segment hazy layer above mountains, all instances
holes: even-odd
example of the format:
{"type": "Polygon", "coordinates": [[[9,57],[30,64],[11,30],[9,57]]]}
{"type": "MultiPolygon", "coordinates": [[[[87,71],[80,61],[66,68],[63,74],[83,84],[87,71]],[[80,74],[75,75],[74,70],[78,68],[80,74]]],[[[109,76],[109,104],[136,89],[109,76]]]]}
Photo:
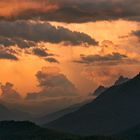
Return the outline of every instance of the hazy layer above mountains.
{"type": "MultiPolygon", "coordinates": [[[[19,99],[18,101],[14,100],[8,100],[10,101],[5,100],[1,100],[0,111],[1,117],[0,115],[0,120],[31,120],[40,124],[47,123],[51,121],[53,121],[63,116],[64,115],[68,114],[77,110],[82,106],[90,102],[96,98],[96,96],[98,96],[108,88],[106,88],[101,86],[95,91],[94,96],[80,96],[68,97],[50,98],[45,98],[41,100],[25,100],[19,99]]],[[[124,81],[124,79],[128,79],[121,76],[115,83],[124,81]]]]}

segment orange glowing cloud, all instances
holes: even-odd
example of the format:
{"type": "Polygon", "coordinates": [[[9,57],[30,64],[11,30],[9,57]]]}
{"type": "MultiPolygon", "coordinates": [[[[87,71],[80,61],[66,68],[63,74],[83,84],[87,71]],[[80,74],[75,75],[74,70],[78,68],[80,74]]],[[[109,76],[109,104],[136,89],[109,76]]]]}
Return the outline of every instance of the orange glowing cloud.
{"type": "Polygon", "coordinates": [[[20,0],[20,2],[17,0],[1,0],[0,3],[0,16],[3,17],[7,17],[7,18],[12,16],[13,17],[26,14],[26,12],[30,11],[33,12],[37,11],[39,13],[48,13],[46,12],[50,11],[54,9],[57,9],[57,5],[53,3],[51,3],[47,0],[20,0]]]}

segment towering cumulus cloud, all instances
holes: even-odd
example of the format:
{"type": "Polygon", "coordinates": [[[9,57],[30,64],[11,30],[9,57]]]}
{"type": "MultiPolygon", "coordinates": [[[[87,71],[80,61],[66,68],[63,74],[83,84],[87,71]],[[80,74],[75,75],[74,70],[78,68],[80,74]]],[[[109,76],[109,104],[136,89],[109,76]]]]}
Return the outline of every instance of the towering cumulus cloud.
{"type": "Polygon", "coordinates": [[[60,72],[59,68],[55,67],[46,67],[42,68],[42,70],[37,72],[36,76],[38,80],[39,84],[40,89],[41,88],[40,92],[36,93],[28,93],[27,97],[25,98],[30,99],[35,99],[47,97],[55,97],[68,96],[72,96],[76,95],[77,91],[75,86],[74,85],[65,75],[60,72]]]}
{"type": "Polygon", "coordinates": [[[1,84],[1,89],[2,93],[1,98],[5,100],[16,100],[21,99],[21,97],[19,93],[12,87],[15,86],[11,83],[8,82],[4,85],[1,84]]]}

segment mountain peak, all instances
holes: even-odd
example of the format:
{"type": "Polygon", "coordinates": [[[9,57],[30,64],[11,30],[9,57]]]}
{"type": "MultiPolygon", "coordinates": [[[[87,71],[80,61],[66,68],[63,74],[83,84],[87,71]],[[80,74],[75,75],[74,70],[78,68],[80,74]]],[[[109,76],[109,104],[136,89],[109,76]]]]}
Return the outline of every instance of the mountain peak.
{"type": "Polygon", "coordinates": [[[108,135],[117,134],[126,129],[136,125],[136,124],[140,124],[140,113],[138,108],[140,105],[140,73],[132,79],[128,80],[128,78],[123,78],[125,77],[121,76],[116,84],[119,84],[109,88],[93,101],[90,103],[82,107],[78,110],[70,114],[64,116],[59,119],[52,122],[46,125],[48,128],[55,129],[72,133],[86,135],[108,135]],[[119,83],[120,81],[121,79],[121,84],[119,83]]]}
{"type": "MultiPolygon", "coordinates": [[[[95,96],[99,96],[100,95],[108,89],[109,88],[102,85],[100,85],[93,93],[92,95],[95,96]]],[[[119,76],[119,78],[115,81],[114,85],[117,86],[126,82],[131,79],[128,79],[130,78],[125,77],[123,75],[119,76]]],[[[140,77],[140,73],[136,76],[140,77]]]]}
{"type": "Polygon", "coordinates": [[[130,81],[130,79],[121,75],[115,82],[114,85],[119,85],[124,83],[128,81],[129,79],[130,81]]]}
{"type": "Polygon", "coordinates": [[[133,79],[138,78],[140,79],[140,71],[135,77],[135,78],[133,79]]]}
{"type": "Polygon", "coordinates": [[[93,95],[96,96],[98,96],[106,90],[107,88],[102,85],[101,85],[94,91],[93,95]]]}

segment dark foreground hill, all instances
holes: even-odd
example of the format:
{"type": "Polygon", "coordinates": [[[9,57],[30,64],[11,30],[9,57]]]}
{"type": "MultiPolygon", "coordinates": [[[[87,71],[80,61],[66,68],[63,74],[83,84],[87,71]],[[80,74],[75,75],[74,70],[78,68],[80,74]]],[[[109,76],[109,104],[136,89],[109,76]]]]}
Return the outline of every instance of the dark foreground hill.
{"type": "Polygon", "coordinates": [[[140,124],[140,112],[139,108],[140,104],[140,74],[138,75],[132,79],[124,83],[119,85],[115,85],[108,89],[92,102],[84,106],[77,111],[74,112],[68,115],[66,115],[55,121],[46,125],[46,127],[53,129],[60,130],[76,134],[89,135],[107,135],[116,134],[122,131],[137,125],[138,124],[140,124]]]}
{"type": "Polygon", "coordinates": [[[28,113],[17,110],[7,108],[7,107],[2,104],[0,104],[0,121],[7,120],[24,120],[32,118],[30,117],[32,116],[28,113]]]}
{"type": "Polygon", "coordinates": [[[137,126],[133,128],[127,130],[123,132],[118,135],[112,136],[87,136],[89,137],[83,136],[78,136],[66,133],[59,132],[43,128],[40,127],[31,122],[27,121],[18,122],[16,121],[4,121],[0,122],[0,140],[139,140],[140,138],[140,126],[137,126]]]}
{"type": "Polygon", "coordinates": [[[33,123],[26,121],[21,122],[11,121],[2,121],[4,122],[0,122],[0,140],[123,140],[113,137],[95,136],[87,137],[83,137],[69,134],[55,131],[50,130],[42,128],[38,126],[33,123]]]}
{"type": "Polygon", "coordinates": [[[78,137],[72,135],[58,132],[49,130],[47,129],[42,128],[38,126],[31,122],[25,121],[20,122],[16,121],[3,121],[1,122],[0,123],[0,140],[63,140],[65,139],[72,140],[70,139],[74,140],[78,137]]]}

